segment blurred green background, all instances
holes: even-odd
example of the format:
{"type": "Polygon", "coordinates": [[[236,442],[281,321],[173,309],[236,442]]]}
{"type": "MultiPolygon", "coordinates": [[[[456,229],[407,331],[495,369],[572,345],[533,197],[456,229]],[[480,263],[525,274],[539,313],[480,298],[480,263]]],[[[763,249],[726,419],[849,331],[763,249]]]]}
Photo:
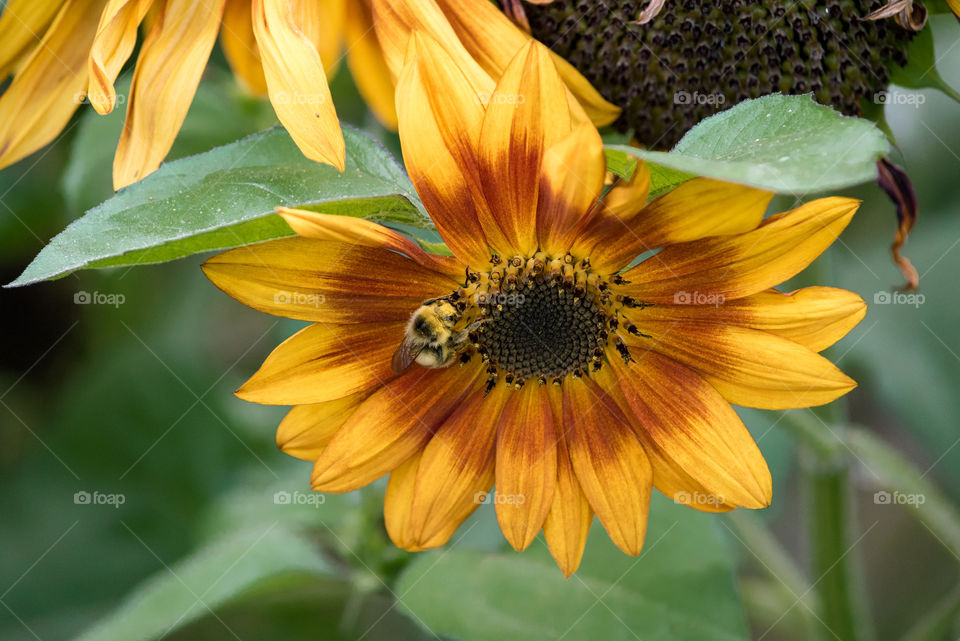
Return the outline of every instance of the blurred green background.
{"type": "MultiPolygon", "coordinates": [[[[523,555],[508,551],[487,504],[455,535],[452,552],[412,555],[391,548],[380,523],[382,485],[340,497],[308,495],[310,464],[280,454],[272,439],[283,410],[242,403],[231,393],[298,324],[265,316],[230,300],[206,281],[193,258],[166,265],[76,273],[58,281],[0,292],[0,637],[10,639],[119,639],[436,639],[420,615],[439,603],[445,611],[424,616],[465,638],[636,638],[633,615],[668,610],[680,601],[699,614],[664,618],[663,638],[798,638],[805,605],[786,609],[764,589],[767,572],[739,524],[656,500],[644,554],[639,561],[612,551],[603,529],[595,525],[581,574],[564,582],[539,540],[523,555]]],[[[887,253],[896,224],[889,200],[872,184],[851,192],[865,203],[842,238],[813,269],[832,272],[831,284],[856,291],[871,305],[866,318],[831,354],[861,384],[847,399],[851,420],[877,434],[907,458],[954,503],[960,498],[960,289],[960,106],[934,91],[925,91],[923,103],[888,104],[886,113],[919,196],[922,217],[905,250],[920,272],[922,300],[874,304],[902,283],[887,253]]],[[[102,118],[84,106],[55,144],[0,173],[0,280],[12,281],[51,237],[110,194],[110,165],[121,125],[121,112],[102,118]]],[[[876,482],[868,465],[855,467],[856,542],[849,554],[861,561],[877,640],[898,639],[958,584],[959,558],[907,506],[875,503],[876,482]]],[[[809,563],[805,540],[809,498],[797,483],[798,453],[779,413],[743,410],[743,416],[771,465],[775,482],[774,505],[760,514],[800,569],[809,563]]],[[[242,95],[216,56],[170,158],[196,153],[274,124],[271,107],[242,95]]],[[[371,131],[397,153],[397,140],[372,120],[343,68],[332,84],[340,118],[371,131]]],[[[952,32],[938,39],[939,69],[950,84],[960,87],[960,51],[954,25],[939,19],[936,28],[952,32]]],[[[960,636],[955,618],[936,639],[960,636]]]]}

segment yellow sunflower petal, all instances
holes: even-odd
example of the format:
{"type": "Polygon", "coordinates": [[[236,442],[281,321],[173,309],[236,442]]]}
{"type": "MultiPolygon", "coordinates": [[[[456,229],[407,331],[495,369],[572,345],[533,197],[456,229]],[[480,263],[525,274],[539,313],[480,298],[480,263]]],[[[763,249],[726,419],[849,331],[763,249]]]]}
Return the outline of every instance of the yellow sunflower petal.
{"type": "Polygon", "coordinates": [[[737,326],[712,323],[657,321],[643,319],[642,331],[651,337],[631,337],[627,340],[644,350],[654,350],[699,371],[729,402],[737,405],[767,409],[785,409],[824,405],[851,391],[857,384],[827,359],[799,343],[762,331],[737,326]]]}
{"type": "Polygon", "coordinates": [[[345,170],[345,144],[328,85],[323,60],[310,36],[317,32],[319,15],[306,10],[307,0],[253,0],[253,27],[261,57],[270,99],[278,118],[307,158],[332,165],[341,171],[345,170]],[[303,23],[296,22],[312,16],[314,21],[303,23]]]}
{"type": "Polygon", "coordinates": [[[487,263],[490,255],[487,241],[479,222],[478,211],[486,206],[480,191],[476,152],[483,115],[483,106],[478,97],[482,91],[492,90],[492,80],[485,76],[472,79],[462,73],[444,49],[430,38],[417,35],[411,45],[411,57],[404,69],[397,88],[397,105],[404,162],[413,184],[450,250],[465,263],[477,267],[487,263]]]}
{"type": "Polygon", "coordinates": [[[619,218],[627,219],[639,213],[646,205],[648,199],[651,181],[649,168],[644,161],[638,160],[636,169],[632,177],[627,181],[620,180],[611,189],[604,199],[605,210],[611,214],[619,218]]]}
{"type": "Polygon", "coordinates": [[[612,399],[601,389],[586,379],[566,381],[562,386],[565,436],[568,442],[570,458],[578,480],[591,506],[613,542],[627,554],[636,555],[641,551],[645,535],[652,483],[652,470],[642,445],[632,432],[625,417],[612,399]]]}
{"type": "Polygon", "coordinates": [[[0,168],[10,165],[40,148],[55,138],[64,128],[83,99],[87,81],[86,61],[105,0],[70,0],[64,3],[40,42],[27,57],[0,99],[0,168]]]}
{"type": "Polygon", "coordinates": [[[703,178],[696,178],[686,182],[655,200],[631,217],[623,218],[622,240],[617,243],[598,242],[590,255],[592,264],[600,271],[623,268],[644,251],[714,236],[740,234],[754,230],[760,223],[772,197],[772,193],[750,187],[703,178]]]}
{"type": "Polygon", "coordinates": [[[95,110],[102,114],[111,113],[117,101],[114,84],[119,73],[132,52],[137,40],[138,27],[154,0],[109,0],[101,16],[97,34],[91,49],[88,67],[89,73],[88,99],[95,110]]]}
{"type": "Polygon", "coordinates": [[[384,516],[385,526],[389,536],[396,546],[411,551],[419,551],[414,542],[414,538],[411,532],[410,506],[414,496],[416,475],[423,452],[419,451],[391,471],[385,493],[384,500],[384,516]]]}
{"type": "Polygon", "coordinates": [[[643,302],[672,303],[677,295],[684,293],[711,295],[718,299],[729,300],[760,292],[785,281],[806,267],[833,242],[850,221],[860,201],[848,198],[830,197],[814,200],[788,212],[767,218],[755,231],[730,236],[716,237],[670,246],[623,275],[630,284],[623,287],[624,292],[643,302]]]}
{"type": "Polygon", "coordinates": [[[818,353],[838,341],[863,319],[867,307],[859,295],[846,290],[827,287],[808,287],[788,293],[771,290],[716,305],[657,305],[627,314],[635,324],[647,321],[715,323],[740,326],[765,331],[794,341],[818,353]]]}
{"type": "Polygon", "coordinates": [[[222,15],[225,0],[165,0],[162,9],[147,36],[138,55],[125,122],[115,157],[113,169],[114,187],[118,189],[141,179],[158,168],[172,145],[186,115],[216,39],[222,15]]]}
{"type": "Polygon", "coordinates": [[[332,323],[357,323],[406,320],[424,300],[447,294],[458,285],[452,278],[422,267],[404,256],[392,251],[340,242],[291,237],[234,249],[208,259],[203,265],[204,273],[218,288],[246,305],[270,314],[301,320],[332,323]]]}
{"type": "MultiPolygon", "coordinates": [[[[439,4],[459,38],[469,52],[491,76],[498,77],[504,72],[514,54],[531,40],[530,36],[519,29],[491,3],[485,0],[439,0],[439,4]]],[[[561,78],[595,125],[600,126],[611,124],[620,115],[620,109],[606,101],[578,71],[561,57],[551,52],[551,57],[556,65],[561,78]]]]}
{"type": "Polygon", "coordinates": [[[423,549],[444,544],[460,525],[480,504],[489,490],[494,478],[495,446],[498,419],[509,392],[499,387],[485,397],[482,389],[477,389],[445,420],[425,448],[417,474],[415,490],[409,510],[411,542],[414,548],[423,549]]]}
{"type": "Polygon", "coordinates": [[[956,15],[960,18],[960,0],[947,0],[947,4],[956,15]]]}
{"type": "MultiPolygon", "coordinates": [[[[404,67],[412,35],[415,32],[438,44],[452,60],[453,64],[469,79],[490,78],[486,71],[474,60],[463,46],[449,22],[434,0],[423,0],[416,2],[405,0],[371,0],[373,22],[385,61],[394,78],[399,78],[404,67]]],[[[476,89],[489,96],[494,84],[490,81],[488,86],[477,86],[476,89]]]]}
{"type": "Polygon", "coordinates": [[[593,516],[593,512],[576,476],[570,458],[567,437],[564,435],[561,390],[551,385],[546,392],[550,395],[556,424],[557,450],[557,478],[553,501],[549,512],[543,524],[543,532],[551,554],[567,578],[578,568],[582,558],[593,516]]]}
{"type": "Polygon", "coordinates": [[[416,479],[423,453],[419,451],[393,470],[390,474],[384,498],[384,514],[385,526],[389,536],[396,546],[411,551],[419,551],[441,546],[447,539],[438,536],[419,543],[412,531],[411,505],[415,495],[416,479]]]}
{"type": "Polygon", "coordinates": [[[279,449],[287,454],[304,460],[315,461],[337,431],[346,421],[357,407],[370,395],[365,391],[338,399],[315,404],[297,405],[288,412],[277,428],[276,442],[279,449]]]}
{"type": "Polygon", "coordinates": [[[482,211],[480,221],[491,245],[503,255],[530,255],[537,249],[536,222],[538,194],[544,155],[547,149],[562,141],[573,130],[569,110],[565,108],[567,91],[546,48],[531,39],[530,44],[521,48],[506,68],[491,97],[484,117],[479,143],[479,166],[482,185],[492,220],[485,220],[482,211]]]}
{"type": "Polygon", "coordinates": [[[275,210],[280,214],[299,236],[323,240],[340,241],[346,243],[382,248],[402,253],[426,268],[458,278],[463,276],[463,265],[453,257],[429,254],[408,238],[382,225],[364,219],[341,215],[332,215],[304,210],[279,207],[275,210]]]}
{"type": "Polygon", "coordinates": [[[612,396],[621,408],[625,408],[624,415],[632,424],[634,433],[643,445],[653,471],[653,484],[655,488],[670,499],[698,510],[713,513],[730,511],[736,507],[725,502],[723,498],[708,490],[691,476],[653,440],[643,427],[641,417],[634,415],[620,387],[620,383],[612,368],[606,367],[597,372],[591,374],[600,386],[612,396]]]}
{"type": "Polygon", "coordinates": [[[395,104],[395,86],[389,69],[386,64],[383,51],[377,39],[372,20],[371,10],[368,0],[358,1],[348,1],[345,28],[348,67],[360,93],[371,110],[382,124],[393,131],[397,131],[398,123],[395,104]]]}
{"type": "Polygon", "coordinates": [[[654,200],[638,214],[638,232],[642,234],[646,248],[654,248],[716,236],[746,233],[753,230],[759,225],[774,193],[750,187],[706,178],[694,178],[683,183],[666,194],[654,200]]]}
{"type": "Polygon", "coordinates": [[[257,372],[235,394],[242,399],[263,404],[280,405],[293,405],[319,403],[340,398],[384,384],[395,377],[391,367],[391,356],[404,337],[405,325],[401,322],[342,325],[318,323],[302,329],[274,349],[257,372]]]}
{"type": "Polygon", "coordinates": [[[595,127],[589,123],[582,123],[564,138],[545,151],[540,179],[536,221],[538,243],[542,250],[554,255],[562,255],[569,248],[574,232],[586,213],[590,211],[602,191],[605,171],[605,162],[601,138],[595,127]]]}
{"type": "Polygon", "coordinates": [[[772,494],[772,482],[766,462],[749,433],[731,407],[705,379],[690,369],[658,354],[650,352],[641,355],[638,350],[635,356],[637,360],[626,365],[617,359],[611,360],[620,388],[631,411],[653,442],[687,474],[703,486],[717,501],[733,506],[759,508],[769,505],[772,494]]]}
{"type": "Polygon", "coordinates": [[[497,501],[495,506],[498,520],[505,537],[516,550],[520,551],[529,546],[539,532],[552,505],[557,483],[557,451],[553,412],[545,390],[532,384],[512,394],[501,415],[496,448],[496,483],[497,501]]]}
{"type": "Polygon", "coordinates": [[[289,6],[292,22],[299,30],[313,44],[323,63],[325,73],[329,76],[335,75],[341,56],[344,27],[346,20],[346,3],[353,3],[359,0],[284,0],[289,6]]]}
{"type": "Polygon", "coordinates": [[[61,0],[8,0],[0,13],[0,81],[4,80],[30,51],[39,44],[47,28],[58,12],[63,4],[61,0]]]}
{"type": "Polygon", "coordinates": [[[433,433],[476,387],[480,368],[438,369],[413,368],[403,375],[380,388],[358,407],[325,448],[315,464],[312,480],[313,489],[328,492],[347,492],[369,484],[394,469],[426,445],[433,433]]]}
{"type": "Polygon", "coordinates": [[[224,12],[220,36],[222,49],[230,67],[247,91],[258,96],[266,96],[268,91],[260,54],[253,29],[251,5],[250,0],[227,0],[224,12]]]}

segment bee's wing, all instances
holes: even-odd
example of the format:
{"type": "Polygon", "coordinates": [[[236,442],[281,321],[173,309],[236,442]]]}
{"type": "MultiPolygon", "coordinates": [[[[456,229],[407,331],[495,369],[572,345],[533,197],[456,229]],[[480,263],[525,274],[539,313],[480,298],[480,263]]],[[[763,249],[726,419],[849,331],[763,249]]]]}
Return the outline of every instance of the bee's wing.
{"type": "Polygon", "coordinates": [[[424,344],[417,344],[409,339],[409,337],[405,337],[395,351],[392,358],[392,368],[395,373],[399,374],[406,370],[414,361],[424,348],[424,344]]]}

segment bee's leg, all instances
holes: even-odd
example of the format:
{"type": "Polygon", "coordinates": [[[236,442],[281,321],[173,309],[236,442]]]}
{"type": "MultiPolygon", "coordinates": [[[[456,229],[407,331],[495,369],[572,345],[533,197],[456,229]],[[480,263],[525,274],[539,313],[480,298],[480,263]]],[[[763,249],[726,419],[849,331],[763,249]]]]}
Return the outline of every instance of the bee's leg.
{"type": "Polygon", "coordinates": [[[455,349],[459,349],[467,342],[469,335],[484,323],[493,319],[485,318],[484,319],[480,319],[474,322],[468,327],[454,336],[452,340],[452,345],[455,349]]]}

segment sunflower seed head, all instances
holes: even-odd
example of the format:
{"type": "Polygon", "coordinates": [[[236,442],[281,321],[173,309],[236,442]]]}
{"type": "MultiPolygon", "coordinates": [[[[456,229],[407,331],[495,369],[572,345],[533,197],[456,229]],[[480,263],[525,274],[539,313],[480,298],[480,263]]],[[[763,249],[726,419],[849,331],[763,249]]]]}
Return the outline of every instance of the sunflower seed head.
{"type": "Polygon", "coordinates": [[[526,5],[532,34],[576,66],[607,99],[625,110],[616,125],[621,130],[633,129],[640,143],[659,148],[670,148],[697,122],[742,100],[777,92],[788,94],[813,93],[819,103],[831,105],[848,115],[859,115],[861,99],[871,99],[888,85],[888,69],[906,64],[906,51],[913,34],[892,20],[865,21],[861,19],[885,4],[886,0],[777,1],[758,3],[739,0],[669,1],[648,24],[634,24],[647,2],[627,1],[598,3],[584,0],[557,0],[545,5],[526,5]]]}

